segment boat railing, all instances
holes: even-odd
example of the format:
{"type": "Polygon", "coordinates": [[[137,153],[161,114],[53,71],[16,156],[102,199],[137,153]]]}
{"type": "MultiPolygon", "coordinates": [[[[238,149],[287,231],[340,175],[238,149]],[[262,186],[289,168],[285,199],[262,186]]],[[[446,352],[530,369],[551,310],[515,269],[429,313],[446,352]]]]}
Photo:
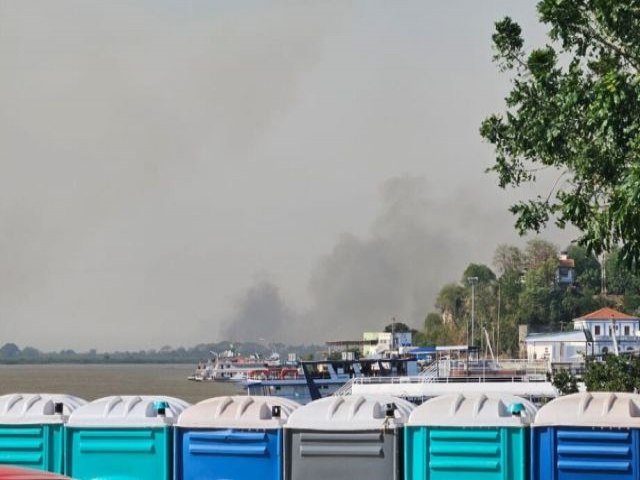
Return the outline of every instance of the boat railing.
{"type": "Polygon", "coordinates": [[[333,393],[333,396],[346,396],[351,395],[352,391],[352,386],[356,378],[352,379],[351,379],[333,393]]]}
{"type": "Polygon", "coordinates": [[[549,362],[545,360],[539,360],[506,359],[494,362],[485,360],[468,362],[451,360],[440,360],[431,364],[417,376],[405,376],[387,377],[383,376],[354,378],[349,385],[349,392],[353,384],[436,383],[479,382],[534,382],[547,381],[547,374],[550,370],[549,362]]]}

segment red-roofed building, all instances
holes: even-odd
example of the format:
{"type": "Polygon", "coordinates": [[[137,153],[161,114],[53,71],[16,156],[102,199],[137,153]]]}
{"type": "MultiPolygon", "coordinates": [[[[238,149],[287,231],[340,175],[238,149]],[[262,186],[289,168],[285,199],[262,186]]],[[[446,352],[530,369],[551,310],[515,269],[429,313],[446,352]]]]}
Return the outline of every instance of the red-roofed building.
{"type": "Polygon", "coordinates": [[[590,332],[594,342],[594,352],[601,353],[613,352],[614,347],[613,342],[613,336],[614,332],[620,351],[640,350],[640,318],[623,313],[613,309],[605,307],[581,317],[574,319],[574,329],[579,330],[584,330],[590,332]]]}
{"type": "Polygon", "coordinates": [[[535,359],[545,358],[554,363],[565,363],[569,364],[582,363],[584,354],[614,353],[614,331],[619,351],[640,351],[640,318],[623,313],[610,308],[603,308],[573,320],[575,330],[562,332],[538,334],[529,334],[525,340],[528,359],[535,359]]]}

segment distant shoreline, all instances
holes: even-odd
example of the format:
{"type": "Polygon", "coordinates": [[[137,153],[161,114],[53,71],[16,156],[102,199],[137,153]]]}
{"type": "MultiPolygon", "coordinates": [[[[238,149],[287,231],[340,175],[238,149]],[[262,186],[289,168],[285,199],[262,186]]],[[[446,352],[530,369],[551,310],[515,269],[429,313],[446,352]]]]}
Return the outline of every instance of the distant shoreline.
{"type": "Polygon", "coordinates": [[[0,366],[31,365],[169,365],[173,364],[182,365],[193,365],[194,363],[198,363],[198,360],[176,360],[172,359],[148,361],[133,360],[129,361],[121,359],[111,361],[105,360],[96,361],[88,360],[79,360],[75,361],[69,360],[51,360],[53,361],[39,360],[29,361],[25,360],[9,361],[0,361],[0,366]]]}

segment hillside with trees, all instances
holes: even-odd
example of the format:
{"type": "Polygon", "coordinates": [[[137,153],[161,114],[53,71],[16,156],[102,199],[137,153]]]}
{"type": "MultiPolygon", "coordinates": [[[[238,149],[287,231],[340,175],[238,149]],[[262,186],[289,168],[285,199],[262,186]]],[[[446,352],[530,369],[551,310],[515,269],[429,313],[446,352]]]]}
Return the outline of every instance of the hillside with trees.
{"type": "Polygon", "coordinates": [[[485,347],[487,334],[494,349],[502,355],[518,356],[518,325],[527,325],[530,332],[560,331],[571,327],[570,322],[575,318],[605,306],[611,306],[632,314],[640,313],[640,279],[627,268],[618,250],[613,250],[604,258],[605,274],[603,278],[600,261],[584,247],[571,244],[566,250],[566,256],[575,261],[575,280],[567,284],[560,283],[556,277],[561,253],[558,247],[545,240],[535,239],[529,241],[523,249],[510,245],[500,245],[496,248],[491,266],[472,263],[461,273],[459,281],[443,285],[437,297],[434,311],[426,316],[423,327],[416,336],[417,343],[425,345],[471,344],[472,278],[475,316],[475,345],[485,347]]]}

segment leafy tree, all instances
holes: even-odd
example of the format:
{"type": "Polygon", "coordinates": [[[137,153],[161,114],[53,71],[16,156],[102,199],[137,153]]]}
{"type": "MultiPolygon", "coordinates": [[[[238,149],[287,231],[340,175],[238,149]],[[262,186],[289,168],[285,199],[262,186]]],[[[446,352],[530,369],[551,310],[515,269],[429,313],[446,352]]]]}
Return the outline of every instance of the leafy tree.
{"type": "Polygon", "coordinates": [[[466,336],[466,331],[463,330],[455,325],[445,325],[440,314],[433,312],[428,314],[424,323],[424,329],[419,337],[420,345],[446,345],[458,343],[466,336]]]}
{"type": "Polygon", "coordinates": [[[571,223],[581,231],[578,242],[597,254],[621,244],[621,259],[633,266],[640,260],[640,114],[640,1],[560,0],[540,0],[537,6],[541,21],[549,27],[550,44],[525,51],[521,27],[509,17],[497,22],[493,40],[495,51],[494,59],[502,70],[509,72],[513,80],[512,89],[506,99],[506,112],[489,116],[481,125],[480,134],[495,147],[495,164],[489,169],[496,173],[501,187],[518,187],[535,180],[539,171],[547,170],[557,178],[550,190],[531,199],[514,204],[510,209],[516,216],[516,227],[520,232],[539,231],[551,220],[561,227],[571,223]]]}
{"type": "Polygon", "coordinates": [[[525,264],[525,258],[523,252],[518,247],[505,244],[501,244],[496,248],[493,259],[493,263],[501,277],[507,274],[515,272],[519,274],[522,272],[525,264]]]}
{"type": "Polygon", "coordinates": [[[477,264],[471,263],[465,270],[463,274],[462,281],[463,285],[468,285],[468,279],[474,277],[478,279],[478,285],[485,285],[490,283],[496,280],[495,274],[487,265],[477,264]]]}
{"type": "Polygon", "coordinates": [[[601,282],[601,267],[597,257],[589,253],[585,247],[574,245],[570,245],[567,250],[567,256],[575,261],[575,271],[577,284],[582,288],[587,288],[594,292],[599,291],[601,282]]]}
{"type": "Polygon", "coordinates": [[[466,292],[465,288],[458,284],[454,283],[450,283],[443,286],[440,291],[436,300],[436,307],[440,309],[443,319],[446,323],[451,322],[459,323],[464,317],[466,309],[466,292]]]}
{"type": "Polygon", "coordinates": [[[20,354],[20,348],[14,343],[5,343],[0,349],[0,358],[5,359],[13,359],[17,358],[20,354]]]}
{"type": "Polygon", "coordinates": [[[397,322],[386,325],[384,329],[384,332],[389,333],[393,332],[397,333],[416,332],[416,330],[410,327],[404,323],[402,322],[397,322]]]}
{"type": "Polygon", "coordinates": [[[554,274],[558,255],[558,248],[550,242],[540,239],[532,239],[527,242],[525,253],[526,262],[529,269],[537,269],[546,263],[551,261],[553,264],[554,274]]]}
{"type": "Polygon", "coordinates": [[[640,278],[632,272],[622,260],[619,249],[613,249],[606,257],[605,262],[607,285],[607,292],[611,294],[622,295],[635,295],[640,294],[640,278]]]}
{"type": "Polygon", "coordinates": [[[552,384],[558,391],[561,395],[565,395],[579,392],[577,385],[577,379],[565,369],[560,369],[555,371],[552,377],[552,384]]]}
{"type": "Polygon", "coordinates": [[[640,358],[636,357],[628,357],[609,355],[606,354],[602,362],[592,361],[588,363],[584,376],[585,385],[588,391],[603,391],[626,392],[632,392],[640,387],[640,358]]]}

